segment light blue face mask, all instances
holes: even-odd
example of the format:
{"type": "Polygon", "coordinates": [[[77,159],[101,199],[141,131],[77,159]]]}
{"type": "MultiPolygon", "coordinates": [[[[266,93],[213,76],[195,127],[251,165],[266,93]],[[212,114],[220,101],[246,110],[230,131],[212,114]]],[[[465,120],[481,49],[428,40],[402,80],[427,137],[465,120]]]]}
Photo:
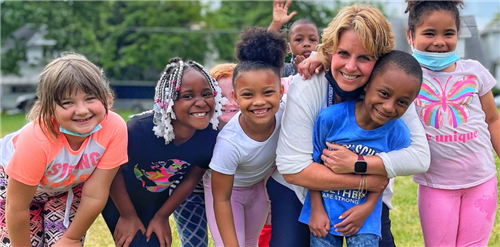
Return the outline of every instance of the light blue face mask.
{"type": "MultiPolygon", "coordinates": [[[[433,52],[428,52],[420,51],[414,48],[413,44],[411,44],[411,48],[413,52],[412,56],[418,61],[420,65],[434,71],[440,71],[448,67],[459,60],[461,58],[456,55],[455,51],[443,53],[433,52]]],[[[410,41],[412,39],[410,33],[410,41]]]]}
{"type": "Polygon", "coordinates": [[[94,133],[102,128],[102,126],[100,124],[96,126],[92,131],[88,133],[82,134],[72,131],[68,130],[61,126],[60,125],[60,129],[59,127],[60,132],[66,134],[79,137],[87,137],[94,133]]]}

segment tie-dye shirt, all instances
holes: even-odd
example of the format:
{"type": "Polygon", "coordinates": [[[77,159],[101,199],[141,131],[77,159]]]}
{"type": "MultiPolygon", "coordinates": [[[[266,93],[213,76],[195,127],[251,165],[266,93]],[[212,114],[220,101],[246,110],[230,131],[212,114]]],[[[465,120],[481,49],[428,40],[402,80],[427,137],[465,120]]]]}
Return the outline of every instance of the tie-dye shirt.
{"type": "Polygon", "coordinates": [[[123,119],[111,110],[101,123],[102,129],[88,136],[78,150],[72,150],[64,134],[59,132],[56,140],[49,139],[42,131],[38,123],[30,122],[20,130],[5,137],[2,143],[2,156],[7,157],[2,159],[2,164],[6,169],[6,173],[12,178],[25,184],[34,186],[38,185],[39,189],[63,190],[85,181],[90,177],[95,168],[106,169],[111,169],[128,162],[127,149],[127,138],[126,125],[123,119]]]}
{"type": "Polygon", "coordinates": [[[416,108],[421,122],[425,129],[431,153],[431,162],[429,170],[425,173],[414,175],[413,180],[418,183],[430,187],[444,189],[454,189],[469,188],[483,183],[496,176],[496,171],[491,140],[481,103],[479,98],[491,90],[497,82],[492,76],[479,62],[472,60],[461,60],[456,63],[456,68],[454,72],[437,72],[423,69],[424,80],[419,94],[415,102],[416,108]]]}

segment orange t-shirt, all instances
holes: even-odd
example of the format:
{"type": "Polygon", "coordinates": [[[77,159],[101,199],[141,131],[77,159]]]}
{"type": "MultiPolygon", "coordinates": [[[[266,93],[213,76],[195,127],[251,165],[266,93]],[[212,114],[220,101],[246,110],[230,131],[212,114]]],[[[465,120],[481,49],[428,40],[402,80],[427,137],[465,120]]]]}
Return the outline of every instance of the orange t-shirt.
{"type": "MultiPolygon", "coordinates": [[[[114,112],[109,111],[107,116],[101,123],[102,128],[86,138],[79,150],[72,150],[64,134],[59,132],[57,140],[52,140],[46,137],[38,124],[33,122],[29,123],[20,130],[5,137],[4,141],[9,141],[3,144],[5,152],[12,150],[12,155],[6,167],[6,173],[12,178],[27,185],[38,186],[43,189],[53,189],[58,190],[74,186],[87,180],[96,168],[103,169],[111,169],[128,162],[127,147],[127,128],[124,120],[114,112]]],[[[10,155],[2,152],[2,156],[10,155]]]]}

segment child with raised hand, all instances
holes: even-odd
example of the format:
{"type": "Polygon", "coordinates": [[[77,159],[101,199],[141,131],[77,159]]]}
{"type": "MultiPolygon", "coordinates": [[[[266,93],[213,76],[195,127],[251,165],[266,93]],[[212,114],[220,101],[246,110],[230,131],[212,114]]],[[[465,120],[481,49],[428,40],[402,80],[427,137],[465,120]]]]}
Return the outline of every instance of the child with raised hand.
{"type": "Polygon", "coordinates": [[[184,61],[179,58],[174,58],[169,61],[156,86],[153,111],[138,115],[127,122],[129,136],[128,153],[130,160],[117,175],[111,188],[111,198],[102,214],[114,237],[117,246],[170,246],[172,241],[169,217],[173,212],[182,246],[208,246],[208,239],[204,197],[201,179],[209,164],[216,141],[218,120],[224,100],[221,96],[220,89],[217,83],[201,65],[193,61],[184,61]]]}
{"type": "Polygon", "coordinates": [[[232,77],[234,69],[237,64],[231,63],[223,63],[225,64],[220,64],[213,67],[209,72],[212,77],[217,81],[220,88],[221,88],[222,96],[227,99],[226,103],[222,107],[222,114],[219,118],[219,125],[218,127],[220,131],[225,125],[239,110],[238,106],[234,100],[232,93],[233,88],[232,81],[232,77]]]}
{"type": "Polygon", "coordinates": [[[286,45],[283,35],[277,32],[268,31],[264,28],[255,27],[244,30],[240,35],[240,40],[236,45],[236,55],[239,61],[233,73],[233,96],[241,111],[234,116],[226,125],[219,134],[210,165],[211,171],[205,181],[208,222],[216,246],[257,246],[258,239],[267,217],[270,205],[265,190],[265,179],[270,173],[276,157],[276,150],[284,104],[282,98],[284,89],[280,82],[280,71],[283,65],[286,51],[286,45]]]}
{"type": "Polygon", "coordinates": [[[119,166],[128,160],[126,150],[127,136],[125,122],[120,116],[108,109],[111,92],[99,68],[79,54],[69,54],[54,60],[46,66],[39,77],[37,93],[39,99],[29,114],[30,122],[17,132],[8,135],[1,141],[0,192],[0,246],[82,246],[85,233],[102,210],[107,200],[110,186],[119,166]]]}
{"type": "MultiPolygon", "coordinates": [[[[291,63],[285,63],[281,76],[286,77],[297,74],[297,67],[302,61],[309,57],[312,52],[316,50],[316,46],[319,44],[320,38],[319,32],[315,24],[311,21],[307,19],[297,19],[290,27],[288,34],[289,43],[288,44],[288,49],[292,54],[291,63]]],[[[282,1],[278,0],[273,2],[273,20],[268,29],[272,31],[280,31],[281,27],[291,20],[292,17],[296,15],[296,10],[289,14],[288,13],[288,9],[292,1],[282,1]]]]}
{"type": "MultiPolygon", "coordinates": [[[[313,135],[314,150],[313,155],[315,162],[322,163],[321,156],[327,142],[345,146],[361,157],[358,162],[363,163],[363,156],[405,148],[410,145],[410,136],[408,128],[400,118],[405,112],[418,94],[422,79],[422,72],[418,63],[411,55],[401,51],[392,51],[379,58],[375,65],[370,79],[364,88],[364,95],[358,100],[346,101],[321,110],[316,120],[313,135]]],[[[311,232],[311,246],[324,246],[325,241],[331,246],[337,246],[341,247],[345,239],[347,246],[359,246],[359,242],[366,246],[378,246],[381,235],[382,192],[367,192],[365,181],[362,177],[359,190],[340,190],[310,191],[306,197],[299,221],[308,224],[311,232]]]]}
{"type": "Polygon", "coordinates": [[[418,193],[418,205],[425,246],[487,246],[494,222],[498,200],[496,171],[493,149],[499,154],[500,148],[500,118],[491,90],[497,82],[479,62],[472,60],[461,60],[455,53],[460,25],[458,6],[463,7],[463,1],[408,1],[406,12],[409,12],[407,39],[413,50],[413,55],[419,62],[423,71],[423,84],[419,95],[415,101],[421,122],[426,132],[431,154],[431,162],[429,170],[425,173],[414,175],[413,180],[419,184],[418,193]]]}

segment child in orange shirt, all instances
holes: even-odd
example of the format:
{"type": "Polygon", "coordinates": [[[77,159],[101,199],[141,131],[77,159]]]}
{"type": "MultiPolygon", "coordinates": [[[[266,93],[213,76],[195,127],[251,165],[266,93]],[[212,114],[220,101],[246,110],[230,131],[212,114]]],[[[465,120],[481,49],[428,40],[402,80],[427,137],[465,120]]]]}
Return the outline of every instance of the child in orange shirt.
{"type": "Polygon", "coordinates": [[[31,122],[16,132],[8,135],[0,142],[1,159],[0,174],[0,246],[82,246],[85,234],[107,202],[110,185],[120,165],[128,161],[126,124],[123,119],[115,113],[108,110],[110,103],[110,90],[98,67],[80,55],[70,54],[54,60],[45,67],[39,78],[37,93],[39,100],[29,114],[31,122]]]}

